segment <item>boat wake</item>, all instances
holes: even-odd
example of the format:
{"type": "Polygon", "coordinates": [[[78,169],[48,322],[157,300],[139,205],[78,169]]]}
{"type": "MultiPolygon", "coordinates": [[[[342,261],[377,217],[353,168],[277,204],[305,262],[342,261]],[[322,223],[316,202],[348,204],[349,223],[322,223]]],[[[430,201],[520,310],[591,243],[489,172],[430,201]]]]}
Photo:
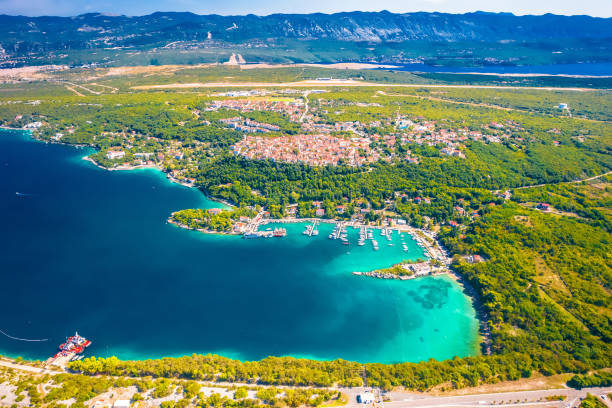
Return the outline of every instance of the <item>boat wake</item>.
{"type": "Polygon", "coordinates": [[[31,194],[23,193],[19,192],[14,193],[18,196],[28,197],[33,195],[31,194]]]}
{"type": "Polygon", "coordinates": [[[28,339],[20,338],[12,336],[1,330],[0,329],[0,334],[1,334],[11,339],[19,341],[30,342],[44,342],[49,340],[47,339],[28,339]]]}

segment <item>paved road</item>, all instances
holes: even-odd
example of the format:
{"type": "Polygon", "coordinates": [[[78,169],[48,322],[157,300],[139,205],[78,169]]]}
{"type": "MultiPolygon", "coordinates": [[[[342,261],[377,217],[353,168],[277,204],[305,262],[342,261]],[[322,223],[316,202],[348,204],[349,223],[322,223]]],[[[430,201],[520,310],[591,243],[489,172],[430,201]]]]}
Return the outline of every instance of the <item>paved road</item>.
{"type": "Polygon", "coordinates": [[[51,370],[51,369],[35,367],[22,364],[19,364],[4,360],[0,360],[0,366],[14,369],[24,371],[35,373],[50,374],[54,375],[64,373],[63,371],[51,370]]]}
{"type": "MultiPolygon", "coordinates": [[[[580,405],[581,398],[585,398],[588,393],[598,396],[612,394],[612,387],[605,388],[590,388],[579,390],[569,388],[563,389],[510,392],[441,397],[419,393],[401,392],[392,392],[385,394],[391,401],[366,405],[357,403],[357,395],[364,391],[364,388],[341,388],[340,390],[348,395],[350,401],[345,407],[394,408],[412,407],[447,408],[485,408],[492,407],[523,408],[527,407],[558,408],[574,408],[580,405]],[[566,399],[562,401],[548,401],[545,397],[563,395],[566,399]]],[[[52,370],[15,363],[0,359],[0,366],[36,373],[56,375],[64,372],[52,370]]],[[[608,407],[612,408],[612,403],[606,398],[605,402],[608,407]]],[[[230,385],[240,385],[238,384],[226,384],[230,385]]]]}
{"type": "Polygon", "coordinates": [[[309,98],[308,100],[309,91],[305,91],[303,95],[303,96],[305,100],[305,108],[304,113],[300,116],[299,121],[299,122],[303,122],[308,112],[309,106],[309,98]]]}
{"type": "MultiPolygon", "coordinates": [[[[386,395],[392,400],[376,405],[380,408],[418,407],[441,408],[451,408],[455,407],[464,408],[511,407],[523,408],[528,407],[572,408],[580,405],[581,398],[586,397],[587,393],[599,396],[612,393],[612,387],[605,388],[592,388],[580,390],[568,389],[561,389],[530,391],[511,392],[456,396],[440,397],[404,392],[391,392],[386,395]],[[546,397],[564,395],[566,400],[547,401],[546,397]]],[[[362,391],[358,389],[344,390],[349,396],[349,403],[346,407],[365,407],[366,405],[357,403],[356,396],[362,391]]],[[[606,398],[605,403],[612,408],[610,401],[606,398]]]]}
{"type": "Polygon", "coordinates": [[[555,183],[548,183],[533,185],[523,186],[511,188],[509,188],[510,190],[514,189],[518,190],[519,189],[525,189],[529,188],[540,187],[548,185],[567,184],[574,184],[581,183],[581,182],[594,180],[612,174],[612,171],[608,171],[608,172],[598,175],[591,177],[578,180],[570,181],[566,181],[555,183]]]}

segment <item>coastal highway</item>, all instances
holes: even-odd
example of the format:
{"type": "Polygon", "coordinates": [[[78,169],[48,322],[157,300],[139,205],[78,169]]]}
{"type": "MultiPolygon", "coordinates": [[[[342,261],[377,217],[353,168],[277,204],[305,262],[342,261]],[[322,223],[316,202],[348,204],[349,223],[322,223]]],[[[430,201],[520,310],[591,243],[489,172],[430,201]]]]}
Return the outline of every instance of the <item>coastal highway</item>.
{"type": "Polygon", "coordinates": [[[64,371],[53,370],[49,368],[43,368],[37,367],[21,364],[16,363],[11,360],[7,360],[0,358],[0,367],[3,367],[18,370],[39,374],[46,374],[55,375],[65,373],[64,371]]]}
{"type": "MultiPolygon", "coordinates": [[[[363,392],[365,388],[339,388],[343,393],[347,394],[349,402],[345,407],[392,408],[416,407],[439,408],[487,408],[491,407],[522,408],[532,407],[551,408],[575,408],[579,406],[582,398],[586,397],[587,393],[600,397],[612,393],[612,386],[603,388],[587,388],[580,390],[568,388],[541,390],[492,393],[452,396],[436,396],[423,393],[399,392],[389,392],[384,395],[388,401],[368,405],[357,403],[357,395],[363,392]],[[547,400],[547,397],[564,396],[565,400],[547,400]]],[[[0,359],[0,366],[13,369],[39,374],[46,374],[55,375],[63,373],[62,371],[30,366],[5,359],[0,359]]],[[[608,407],[612,408],[611,400],[607,398],[602,400],[608,407]]],[[[221,383],[216,385],[220,387],[240,384],[221,383]]]]}
{"type": "MultiPolygon", "coordinates": [[[[453,396],[434,396],[421,393],[397,392],[390,392],[385,395],[391,401],[386,401],[382,404],[378,403],[373,406],[380,408],[428,407],[433,408],[476,408],[499,407],[515,407],[519,408],[534,407],[574,408],[579,406],[582,399],[589,393],[598,396],[612,394],[612,387],[606,388],[592,388],[577,390],[568,388],[547,390],[521,391],[453,396]],[[547,397],[564,396],[565,400],[547,400],[547,397]]],[[[347,407],[371,407],[374,405],[366,405],[357,403],[357,395],[364,389],[342,389],[349,397],[349,403],[347,407]]],[[[612,408],[609,398],[602,400],[608,407],[612,408]]]]}

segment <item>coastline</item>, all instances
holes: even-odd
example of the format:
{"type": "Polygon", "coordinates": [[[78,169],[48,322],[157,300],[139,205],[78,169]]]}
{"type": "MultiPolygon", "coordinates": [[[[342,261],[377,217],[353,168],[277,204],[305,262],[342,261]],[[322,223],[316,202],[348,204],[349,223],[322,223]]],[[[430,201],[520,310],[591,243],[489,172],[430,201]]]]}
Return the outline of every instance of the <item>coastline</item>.
{"type": "MultiPolygon", "coordinates": [[[[128,165],[120,165],[116,167],[110,168],[101,165],[88,156],[85,156],[81,159],[89,162],[98,168],[109,171],[126,171],[144,169],[152,169],[161,172],[170,182],[178,184],[185,187],[198,189],[203,194],[205,198],[211,201],[222,204],[227,207],[234,209],[235,205],[226,200],[210,197],[200,190],[195,183],[188,183],[177,179],[165,171],[158,165],[138,165],[134,166],[128,165]]],[[[68,146],[76,146],[70,144],[58,143],[68,146]]],[[[91,146],[86,146],[90,147],[94,148],[91,146]]]]}
{"type": "Polygon", "coordinates": [[[446,73],[461,75],[484,75],[489,76],[512,77],[541,77],[545,76],[573,78],[588,78],[586,79],[612,78],[612,75],[594,75],[572,74],[558,74],[536,73],[504,73],[482,72],[447,72],[440,71],[435,73],[447,74],[446,73]]]}
{"type": "Polygon", "coordinates": [[[305,63],[283,64],[255,63],[257,64],[239,64],[238,66],[242,69],[269,68],[305,67],[325,68],[342,70],[349,69],[353,70],[368,69],[396,69],[402,67],[398,65],[371,63],[347,62],[338,62],[329,64],[321,63],[305,63]]]}
{"type": "Polygon", "coordinates": [[[352,272],[352,275],[359,276],[363,276],[380,279],[388,279],[401,280],[403,281],[408,280],[412,280],[425,277],[431,277],[447,275],[449,276],[453,275],[449,271],[445,271],[427,274],[428,275],[398,275],[390,273],[386,273],[375,271],[368,272],[352,272]]]}
{"type": "MultiPolygon", "coordinates": [[[[88,156],[80,158],[89,162],[99,168],[110,171],[117,170],[130,170],[151,168],[165,173],[168,179],[173,182],[189,187],[196,187],[193,185],[188,185],[177,180],[167,174],[158,166],[147,165],[131,166],[119,166],[116,168],[107,168],[98,164],[88,156]]],[[[317,221],[321,223],[332,224],[339,221],[331,219],[307,218],[281,218],[279,219],[266,219],[261,221],[260,225],[264,225],[274,223],[304,223],[317,221]]],[[[436,241],[430,242],[424,237],[429,237],[430,233],[426,232],[422,232],[426,236],[422,236],[421,231],[408,226],[401,226],[395,229],[407,232],[417,241],[421,241],[428,246],[435,246],[436,241]]],[[[89,145],[77,145],[66,143],[42,140],[36,137],[36,133],[31,129],[3,127],[3,129],[14,131],[29,131],[32,140],[48,143],[61,144],[73,147],[93,147],[89,145]]],[[[220,235],[240,235],[239,233],[230,231],[215,231],[199,229],[192,229],[201,233],[220,235]]],[[[473,304],[479,316],[481,314],[476,306],[479,302],[473,290],[466,290],[466,294],[473,299],[473,304]]],[[[449,269],[446,274],[454,280],[461,283],[464,280],[458,275],[449,269]]],[[[173,225],[186,229],[191,229],[180,224],[169,220],[173,225]]],[[[383,226],[368,226],[368,228],[376,229],[387,228],[383,226]]],[[[483,319],[479,319],[481,326],[487,322],[483,319]]],[[[347,225],[358,226],[353,221],[347,225]]],[[[212,198],[210,199],[219,202],[224,201],[212,198]]],[[[223,204],[231,205],[229,202],[223,204]]],[[[424,248],[428,254],[428,249],[424,248]]],[[[465,287],[468,285],[461,285],[465,287]]]]}
{"type": "Polygon", "coordinates": [[[448,275],[455,280],[458,285],[462,288],[465,295],[472,300],[472,306],[476,313],[476,317],[479,323],[479,344],[482,354],[487,355],[492,355],[492,344],[491,331],[488,323],[489,317],[485,310],[480,298],[476,291],[466,279],[462,275],[457,273],[450,268],[451,273],[448,275]]]}
{"type": "MultiPolygon", "coordinates": [[[[114,168],[105,167],[101,165],[87,155],[81,158],[82,160],[86,161],[103,170],[112,171],[125,171],[143,169],[150,169],[157,170],[164,174],[169,181],[189,188],[196,188],[203,194],[206,199],[223,205],[230,208],[234,208],[235,205],[228,201],[222,199],[210,197],[206,194],[193,183],[188,183],[178,180],[167,173],[160,167],[156,165],[139,165],[135,166],[125,165],[121,165],[114,168]]],[[[94,146],[85,144],[75,144],[44,140],[37,138],[35,133],[32,131],[36,129],[29,129],[24,127],[18,128],[0,125],[0,129],[12,131],[20,131],[29,132],[31,139],[38,142],[62,145],[77,148],[81,148],[86,147],[94,149],[96,148],[94,146]]]]}
{"type": "Polygon", "coordinates": [[[303,223],[314,222],[331,224],[339,222],[338,220],[326,219],[322,219],[314,217],[310,218],[287,218],[271,219],[273,218],[262,220],[259,225],[266,225],[272,223],[303,223]]]}
{"type": "Polygon", "coordinates": [[[210,230],[199,228],[191,228],[174,220],[172,215],[167,219],[167,223],[174,225],[180,228],[192,231],[196,231],[202,233],[216,235],[232,235],[236,236],[238,235],[242,235],[242,233],[234,231],[220,231],[210,230]]]}
{"type": "MultiPolygon", "coordinates": [[[[116,167],[111,168],[105,167],[99,164],[88,156],[85,156],[81,159],[91,163],[97,167],[104,170],[111,171],[126,171],[140,169],[154,169],[164,172],[161,168],[156,165],[138,165],[134,166],[128,165],[120,165],[116,167]]],[[[174,181],[180,184],[180,182],[174,181]]]]}

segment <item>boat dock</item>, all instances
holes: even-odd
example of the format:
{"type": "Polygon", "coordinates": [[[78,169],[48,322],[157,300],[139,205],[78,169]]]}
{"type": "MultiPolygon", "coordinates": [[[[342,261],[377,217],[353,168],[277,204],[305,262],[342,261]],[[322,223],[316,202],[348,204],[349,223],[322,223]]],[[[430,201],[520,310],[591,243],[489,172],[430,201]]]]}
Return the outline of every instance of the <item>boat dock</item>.
{"type": "Polygon", "coordinates": [[[59,346],[59,352],[45,361],[44,366],[52,365],[65,368],[70,361],[78,360],[82,358],[82,354],[85,349],[91,345],[91,341],[81,336],[77,332],[75,335],[68,337],[65,342],[59,346]]]}
{"type": "Polygon", "coordinates": [[[261,238],[282,237],[286,236],[287,232],[285,228],[268,228],[263,231],[258,231],[259,227],[262,223],[264,215],[264,211],[261,211],[252,219],[249,222],[243,229],[243,238],[249,239],[256,238],[261,238]]]}
{"type": "Polygon", "coordinates": [[[339,239],[344,236],[346,239],[346,228],[344,223],[340,221],[340,222],[336,223],[332,232],[329,236],[330,239],[335,239],[333,240],[339,239]]]}
{"type": "Polygon", "coordinates": [[[287,235],[286,228],[277,228],[273,229],[269,228],[263,231],[258,231],[246,233],[243,234],[243,238],[249,239],[256,238],[266,238],[279,237],[283,237],[287,235]]]}
{"type": "Polygon", "coordinates": [[[308,225],[303,233],[304,235],[311,236],[317,236],[319,233],[318,229],[317,231],[318,220],[314,220],[312,224],[313,225],[308,225]]]}
{"type": "Polygon", "coordinates": [[[49,358],[45,361],[44,365],[47,366],[51,366],[51,365],[63,368],[65,368],[69,362],[74,360],[77,355],[75,354],[77,353],[70,352],[66,352],[59,355],[57,355],[49,358]]]}
{"type": "MultiPolygon", "coordinates": [[[[380,237],[387,240],[387,246],[401,245],[401,249],[405,252],[410,251],[405,237],[407,235],[412,238],[430,259],[434,259],[448,266],[452,262],[445,250],[440,247],[433,232],[416,229],[406,225],[393,227],[387,226],[371,226],[353,221],[336,221],[333,230],[327,237],[331,240],[340,240],[343,245],[350,245],[347,231],[347,227],[359,228],[358,246],[364,246],[367,240],[371,241],[372,248],[375,252],[380,249],[380,244],[373,236],[375,230],[379,230],[380,237]],[[399,243],[393,241],[395,230],[399,236],[399,243]]],[[[265,212],[262,210],[243,228],[243,238],[257,238],[284,237],[287,233],[284,228],[267,229],[259,232],[260,225],[272,222],[286,222],[290,223],[303,222],[309,222],[302,234],[311,237],[320,235],[317,226],[321,223],[334,223],[334,220],[306,219],[293,218],[278,220],[263,219],[265,212]]]]}
{"type": "Polygon", "coordinates": [[[248,235],[252,234],[256,234],[258,230],[258,228],[262,220],[264,215],[264,211],[260,211],[254,218],[250,220],[248,224],[244,227],[243,231],[243,235],[246,237],[248,235]]]}

